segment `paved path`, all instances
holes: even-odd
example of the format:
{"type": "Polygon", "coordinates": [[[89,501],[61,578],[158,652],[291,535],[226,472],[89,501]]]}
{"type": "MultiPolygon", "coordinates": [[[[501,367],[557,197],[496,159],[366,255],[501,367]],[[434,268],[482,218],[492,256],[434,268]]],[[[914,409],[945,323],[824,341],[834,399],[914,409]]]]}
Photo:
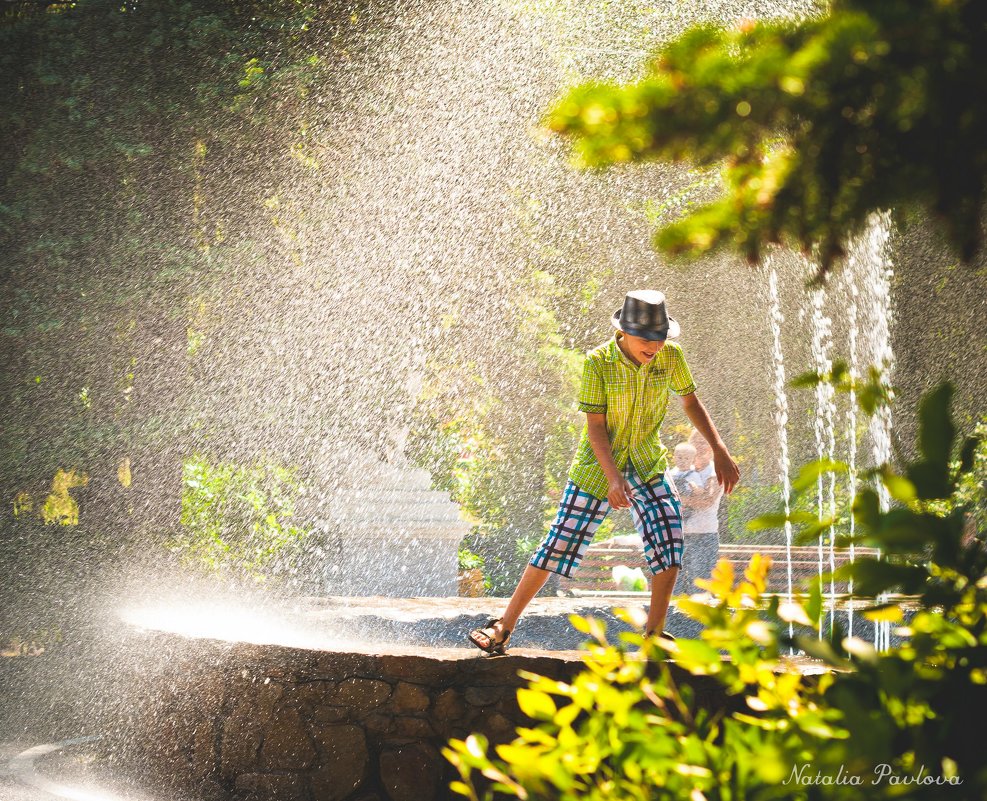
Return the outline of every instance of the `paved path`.
{"type": "Polygon", "coordinates": [[[0,799],[6,801],[152,801],[147,795],[112,780],[93,769],[90,748],[99,737],[80,737],[58,742],[38,745],[16,740],[0,742],[0,799]]]}
{"type": "Polygon", "coordinates": [[[15,774],[10,764],[13,759],[31,746],[31,743],[14,741],[0,742],[0,797],[5,801],[52,801],[53,796],[37,789],[25,786],[15,774]]]}

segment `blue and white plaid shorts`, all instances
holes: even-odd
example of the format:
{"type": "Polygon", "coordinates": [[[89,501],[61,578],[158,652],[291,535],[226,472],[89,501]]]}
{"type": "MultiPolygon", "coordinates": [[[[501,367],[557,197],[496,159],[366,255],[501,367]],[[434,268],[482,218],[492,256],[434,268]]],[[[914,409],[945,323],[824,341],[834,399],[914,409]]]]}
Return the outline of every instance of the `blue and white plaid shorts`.
{"type": "MultiPolygon", "coordinates": [[[[661,475],[648,483],[643,483],[629,465],[624,475],[635,492],[631,508],[633,521],[644,542],[644,555],[652,572],[656,574],[682,564],[683,540],[679,500],[661,475]]],[[[599,499],[582,490],[570,480],[565,487],[557,515],[545,539],[530,561],[533,566],[569,577],[583,557],[597,529],[611,509],[608,499],[599,499]]]]}

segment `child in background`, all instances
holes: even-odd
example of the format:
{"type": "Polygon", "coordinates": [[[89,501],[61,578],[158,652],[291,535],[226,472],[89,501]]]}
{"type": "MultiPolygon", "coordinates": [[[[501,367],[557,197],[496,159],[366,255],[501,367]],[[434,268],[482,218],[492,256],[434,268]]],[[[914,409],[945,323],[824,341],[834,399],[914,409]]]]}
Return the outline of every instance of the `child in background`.
{"type": "Polygon", "coordinates": [[[692,489],[687,496],[683,496],[683,532],[685,543],[683,565],[675,589],[676,593],[693,593],[700,589],[694,584],[697,578],[708,579],[718,559],[718,510],[723,491],[717,479],[713,463],[713,453],[711,447],[698,431],[693,431],[688,442],[695,454],[693,468],[688,478],[692,489]]]}
{"type": "MultiPolygon", "coordinates": [[[[673,456],[674,466],[667,472],[674,485],[680,500],[691,494],[695,483],[699,480],[694,469],[694,463],[697,451],[695,447],[686,441],[675,447],[673,456]]],[[[684,521],[688,513],[688,507],[683,507],[682,516],[684,521]]]]}

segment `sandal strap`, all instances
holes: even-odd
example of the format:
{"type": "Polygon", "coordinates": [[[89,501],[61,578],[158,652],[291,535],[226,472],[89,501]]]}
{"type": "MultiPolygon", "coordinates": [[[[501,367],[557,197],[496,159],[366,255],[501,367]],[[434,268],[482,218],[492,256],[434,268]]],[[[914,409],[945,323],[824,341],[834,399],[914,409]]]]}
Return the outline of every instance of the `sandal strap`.
{"type": "Polygon", "coordinates": [[[479,629],[475,630],[484,636],[488,636],[483,632],[488,629],[492,631],[494,635],[493,637],[487,637],[491,646],[498,646],[506,644],[510,638],[512,631],[502,627],[502,637],[497,640],[495,625],[502,624],[502,619],[493,619],[479,629]]]}

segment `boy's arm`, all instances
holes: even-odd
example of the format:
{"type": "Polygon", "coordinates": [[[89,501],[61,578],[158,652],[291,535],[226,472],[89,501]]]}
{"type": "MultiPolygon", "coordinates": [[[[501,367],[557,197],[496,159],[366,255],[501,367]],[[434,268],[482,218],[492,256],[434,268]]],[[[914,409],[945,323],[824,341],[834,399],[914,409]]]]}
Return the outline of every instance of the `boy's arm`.
{"type": "Polygon", "coordinates": [[[587,413],[587,430],[589,442],[609,484],[607,498],[613,508],[627,508],[631,507],[630,498],[634,494],[629,483],[622,475],[613,458],[612,451],[606,424],[606,413],[587,413]]]}
{"type": "Polygon", "coordinates": [[[711,446],[713,453],[714,469],[719,483],[727,494],[731,493],[740,476],[738,465],[729,453],[718,433],[707,411],[695,392],[681,396],[685,413],[695,427],[711,446]]]}

